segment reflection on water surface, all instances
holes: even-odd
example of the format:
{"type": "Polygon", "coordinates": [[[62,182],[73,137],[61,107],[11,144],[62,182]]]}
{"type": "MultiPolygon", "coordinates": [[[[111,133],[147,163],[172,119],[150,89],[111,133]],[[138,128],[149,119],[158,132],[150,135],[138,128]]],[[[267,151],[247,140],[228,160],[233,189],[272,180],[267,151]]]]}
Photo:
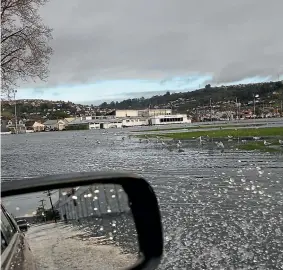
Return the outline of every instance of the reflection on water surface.
{"type": "Polygon", "coordinates": [[[238,151],[226,147],[223,153],[215,146],[207,147],[192,143],[183,147],[184,152],[180,153],[175,149],[171,151],[151,141],[141,143],[134,138],[122,140],[124,134],[117,130],[105,132],[97,131],[64,132],[37,134],[18,135],[2,137],[2,176],[9,178],[77,171],[104,170],[124,170],[134,172],[142,175],[152,183],[160,202],[163,219],[165,238],[165,254],[160,269],[283,269],[283,165],[283,160],[282,156],[252,152],[238,151]]]}

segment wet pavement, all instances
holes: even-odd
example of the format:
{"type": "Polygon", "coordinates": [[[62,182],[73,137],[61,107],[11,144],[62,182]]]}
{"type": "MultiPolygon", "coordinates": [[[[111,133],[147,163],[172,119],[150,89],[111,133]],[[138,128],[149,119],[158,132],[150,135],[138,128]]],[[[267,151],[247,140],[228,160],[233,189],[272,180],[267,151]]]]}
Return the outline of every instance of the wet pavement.
{"type": "Polygon", "coordinates": [[[101,270],[110,270],[123,269],[134,264],[136,262],[136,258],[134,255],[122,254],[120,248],[105,242],[105,237],[90,237],[82,239],[82,230],[80,230],[60,224],[52,224],[54,223],[31,227],[26,234],[27,239],[33,252],[34,257],[38,268],[43,269],[58,270],[65,269],[88,270],[92,269],[101,270]]]}
{"type": "Polygon", "coordinates": [[[67,172],[88,171],[123,170],[136,173],[146,178],[153,186],[160,203],[163,220],[165,243],[165,254],[159,269],[283,269],[283,160],[282,155],[235,150],[232,146],[226,148],[223,153],[213,145],[201,146],[196,142],[188,143],[184,148],[184,152],[180,153],[175,149],[169,150],[156,142],[140,143],[139,140],[126,138],[123,142],[122,136],[129,134],[129,130],[95,130],[91,131],[63,132],[55,132],[36,134],[25,134],[2,137],[2,179],[6,179],[67,172]]]}

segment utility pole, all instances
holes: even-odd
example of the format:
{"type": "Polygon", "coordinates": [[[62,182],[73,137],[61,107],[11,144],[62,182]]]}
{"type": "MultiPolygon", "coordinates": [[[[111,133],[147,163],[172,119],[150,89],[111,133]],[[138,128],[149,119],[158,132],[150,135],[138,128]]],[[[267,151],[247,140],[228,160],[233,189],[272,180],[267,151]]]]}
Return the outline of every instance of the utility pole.
{"type": "Polygon", "coordinates": [[[51,191],[49,189],[47,192],[47,195],[49,198],[52,210],[54,217],[55,224],[56,222],[57,224],[56,215],[52,201],[51,195],[51,191]]]}

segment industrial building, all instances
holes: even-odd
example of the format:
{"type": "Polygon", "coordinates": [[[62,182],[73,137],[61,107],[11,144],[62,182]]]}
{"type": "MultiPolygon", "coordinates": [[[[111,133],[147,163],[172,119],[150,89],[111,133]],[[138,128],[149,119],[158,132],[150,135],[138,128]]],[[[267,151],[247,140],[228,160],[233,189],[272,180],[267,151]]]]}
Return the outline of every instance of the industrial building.
{"type": "Polygon", "coordinates": [[[136,117],[134,118],[141,117],[148,117],[160,115],[170,115],[172,114],[172,110],[170,109],[145,109],[143,110],[116,110],[115,113],[115,117],[118,118],[122,118],[131,117],[129,118],[136,117]]]}
{"type": "Polygon", "coordinates": [[[172,109],[147,109],[145,110],[116,110],[113,115],[101,116],[84,116],[77,118],[69,123],[65,128],[70,130],[91,129],[103,129],[114,128],[133,127],[140,126],[157,125],[174,124],[191,123],[191,120],[187,118],[187,115],[180,114],[172,115],[172,109]]]}
{"type": "Polygon", "coordinates": [[[65,128],[68,130],[78,130],[95,129],[99,129],[118,128],[122,128],[122,120],[118,119],[102,119],[86,120],[82,120],[79,118],[78,118],[69,123],[67,127],[65,128]]]}
{"type": "Polygon", "coordinates": [[[149,121],[149,125],[159,125],[174,124],[191,123],[191,120],[187,118],[187,115],[183,114],[178,114],[176,115],[161,115],[150,117],[148,121],[149,121]]]}
{"type": "Polygon", "coordinates": [[[119,214],[121,213],[130,212],[128,197],[122,187],[114,184],[97,184],[99,185],[86,186],[78,187],[73,189],[67,190],[59,190],[59,201],[55,204],[56,208],[59,212],[62,220],[63,220],[65,215],[68,220],[73,220],[84,219],[90,217],[99,217],[107,215],[119,214]]]}

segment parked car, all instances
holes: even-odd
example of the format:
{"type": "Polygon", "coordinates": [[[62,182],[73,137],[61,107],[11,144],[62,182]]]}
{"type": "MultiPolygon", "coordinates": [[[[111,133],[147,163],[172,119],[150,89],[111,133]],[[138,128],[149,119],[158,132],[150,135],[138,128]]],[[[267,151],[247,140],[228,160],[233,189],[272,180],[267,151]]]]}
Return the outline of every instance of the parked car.
{"type": "Polygon", "coordinates": [[[1,269],[12,269],[16,270],[25,269],[29,269],[33,270],[37,269],[36,266],[35,260],[32,253],[28,243],[24,235],[19,228],[15,220],[7,211],[1,203],[1,269]]]}
{"type": "Polygon", "coordinates": [[[16,220],[17,224],[19,228],[22,232],[26,232],[28,229],[28,224],[26,220],[24,219],[19,219],[21,220],[16,220]]]}

